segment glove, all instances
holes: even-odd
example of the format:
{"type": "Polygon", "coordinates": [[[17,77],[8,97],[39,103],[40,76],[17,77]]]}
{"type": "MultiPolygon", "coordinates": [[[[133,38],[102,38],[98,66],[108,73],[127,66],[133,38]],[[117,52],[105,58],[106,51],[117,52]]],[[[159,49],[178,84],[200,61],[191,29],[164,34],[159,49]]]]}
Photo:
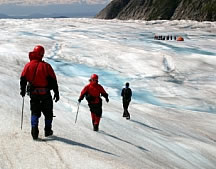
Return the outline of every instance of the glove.
{"type": "Polygon", "coordinates": [[[80,97],[78,100],[79,104],[82,100],[80,97]]]}
{"type": "Polygon", "coordinates": [[[107,96],[106,100],[107,104],[109,102],[109,98],[107,96]]]}
{"type": "Polygon", "coordinates": [[[25,90],[21,90],[20,94],[23,98],[25,96],[26,92],[25,90]]]}
{"type": "Polygon", "coordinates": [[[55,99],[55,102],[59,101],[60,97],[59,98],[59,93],[55,93],[53,99],[54,101],[55,99]]]}

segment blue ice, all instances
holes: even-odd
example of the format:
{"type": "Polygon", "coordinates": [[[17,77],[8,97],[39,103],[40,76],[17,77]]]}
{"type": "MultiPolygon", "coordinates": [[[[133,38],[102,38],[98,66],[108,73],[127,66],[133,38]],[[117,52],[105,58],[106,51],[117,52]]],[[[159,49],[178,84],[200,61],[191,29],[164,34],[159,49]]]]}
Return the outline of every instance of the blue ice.
{"type": "MultiPolygon", "coordinates": [[[[118,97],[120,97],[121,92],[122,88],[127,81],[129,82],[133,80],[129,78],[125,77],[119,75],[118,72],[110,71],[102,69],[95,67],[91,67],[84,64],[73,63],[68,61],[58,60],[59,59],[48,58],[47,61],[52,65],[56,72],[57,72],[64,75],[65,76],[71,77],[82,76],[88,78],[89,78],[91,74],[95,73],[99,75],[100,79],[100,83],[105,86],[110,86],[108,87],[114,88],[118,90],[118,97]]],[[[132,89],[133,91],[133,100],[136,102],[144,102],[160,106],[162,105],[158,99],[149,91],[142,89],[138,88],[140,89],[132,89]]],[[[115,97],[113,97],[113,99],[118,99],[115,97]]]]}
{"type": "MultiPolygon", "coordinates": [[[[89,78],[90,75],[94,73],[98,74],[100,78],[100,83],[104,86],[108,86],[112,88],[117,89],[118,93],[116,98],[116,96],[111,97],[110,95],[111,99],[119,100],[121,96],[120,96],[122,88],[127,80],[129,82],[134,80],[127,77],[122,77],[124,76],[119,75],[119,73],[114,71],[110,71],[103,69],[95,67],[91,67],[84,64],[80,64],[62,60],[58,59],[48,58],[47,61],[52,65],[56,72],[68,77],[73,77],[80,76],[84,77],[89,78]]],[[[170,108],[175,108],[189,110],[195,111],[199,111],[211,113],[215,113],[216,112],[216,108],[214,107],[185,107],[177,105],[171,104],[162,103],[158,98],[154,96],[154,94],[150,91],[145,90],[140,88],[133,88],[132,86],[133,96],[132,98],[134,103],[146,103],[158,106],[170,108]]]]}

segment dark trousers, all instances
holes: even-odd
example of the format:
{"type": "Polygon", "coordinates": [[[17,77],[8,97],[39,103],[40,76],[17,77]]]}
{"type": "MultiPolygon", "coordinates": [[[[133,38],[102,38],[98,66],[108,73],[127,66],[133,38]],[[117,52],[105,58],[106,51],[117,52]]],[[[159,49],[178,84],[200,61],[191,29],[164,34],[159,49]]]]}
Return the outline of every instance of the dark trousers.
{"type": "Polygon", "coordinates": [[[128,108],[131,100],[127,100],[123,99],[123,106],[124,110],[123,117],[127,117],[130,116],[129,111],[128,113],[128,108]]]}
{"type": "Polygon", "coordinates": [[[52,126],[53,114],[53,102],[52,97],[50,93],[43,95],[31,95],[30,98],[31,98],[30,100],[31,118],[31,126],[34,127],[38,127],[39,119],[41,116],[41,112],[42,112],[45,118],[45,130],[51,130],[52,126]]]}
{"type": "Polygon", "coordinates": [[[101,102],[97,104],[88,104],[91,112],[92,121],[93,125],[99,125],[100,119],[102,115],[102,102],[101,102]]]}

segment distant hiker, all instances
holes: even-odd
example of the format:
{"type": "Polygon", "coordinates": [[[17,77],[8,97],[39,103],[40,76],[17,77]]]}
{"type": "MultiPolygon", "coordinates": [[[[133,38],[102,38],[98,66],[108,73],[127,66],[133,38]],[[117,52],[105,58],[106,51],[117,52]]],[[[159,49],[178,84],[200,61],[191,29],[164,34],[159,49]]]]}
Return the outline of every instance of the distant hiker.
{"type": "Polygon", "coordinates": [[[100,117],[101,119],[102,113],[102,101],[101,96],[103,96],[106,100],[106,102],[109,102],[108,94],[106,92],[103,87],[99,84],[98,83],[98,75],[94,74],[92,74],[90,80],[89,79],[90,83],[89,84],[85,86],[81,92],[80,96],[78,100],[79,104],[83,99],[85,97],[88,102],[88,105],[90,109],[92,121],[93,127],[94,132],[99,130],[100,117]]]}
{"type": "Polygon", "coordinates": [[[166,38],[166,40],[169,40],[169,34],[166,38]]]}
{"type": "Polygon", "coordinates": [[[154,37],[155,40],[158,40],[158,36],[156,34],[154,37]]]}
{"type": "Polygon", "coordinates": [[[124,111],[123,113],[123,117],[126,117],[126,119],[130,119],[130,113],[128,112],[128,108],[131,100],[132,94],[132,92],[130,88],[129,89],[129,84],[128,81],[125,85],[125,88],[123,88],[121,93],[123,104],[124,111]]]}
{"type": "Polygon", "coordinates": [[[54,99],[56,103],[59,99],[59,93],[57,81],[56,76],[50,64],[49,64],[44,61],[42,61],[45,51],[43,47],[39,45],[35,46],[34,50],[31,52],[29,52],[29,56],[30,62],[27,63],[24,68],[21,74],[20,83],[20,87],[21,91],[20,94],[23,98],[24,97],[26,93],[26,85],[27,87],[27,91],[30,98],[31,120],[31,134],[34,140],[38,138],[39,131],[38,128],[39,119],[41,115],[41,111],[45,117],[45,137],[49,136],[53,134],[52,128],[53,112],[53,102],[50,90],[54,90],[54,99]],[[28,81],[28,86],[27,84],[28,81]]]}

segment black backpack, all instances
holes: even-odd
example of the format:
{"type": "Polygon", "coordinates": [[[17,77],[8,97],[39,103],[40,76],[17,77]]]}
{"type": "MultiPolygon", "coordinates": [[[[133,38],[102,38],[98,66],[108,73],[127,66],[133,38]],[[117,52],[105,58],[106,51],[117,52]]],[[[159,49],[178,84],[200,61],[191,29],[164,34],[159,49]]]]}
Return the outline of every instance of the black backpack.
{"type": "Polygon", "coordinates": [[[123,94],[123,98],[126,99],[131,99],[131,89],[129,88],[124,88],[123,94]]]}

